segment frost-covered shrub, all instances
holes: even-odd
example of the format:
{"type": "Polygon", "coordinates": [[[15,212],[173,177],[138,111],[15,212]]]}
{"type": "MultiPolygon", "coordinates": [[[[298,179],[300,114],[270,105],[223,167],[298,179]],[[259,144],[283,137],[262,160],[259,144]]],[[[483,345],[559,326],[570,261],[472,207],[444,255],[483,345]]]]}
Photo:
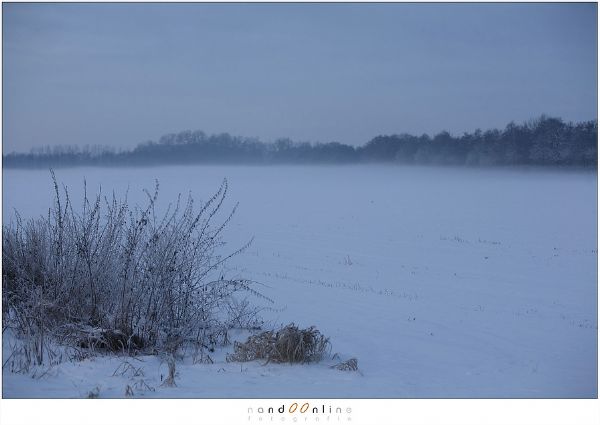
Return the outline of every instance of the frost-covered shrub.
{"type": "Polygon", "coordinates": [[[217,192],[196,211],[191,196],[183,203],[180,196],[160,218],[156,212],[159,185],[157,181],[154,193],[146,192],[148,200],[144,208],[129,208],[127,201],[97,195],[92,202],[85,191],[81,213],[75,210],[65,187],[62,195],[53,173],[55,194],[54,204],[46,217],[24,221],[19,217],[10,226],[3,226],[3,329],[10,327],[21,337],[32,341],[37,364],[44,362],[44,342],[49,338],[83,348],[117,351],[174,352],[188,341],[202,347],[226,340],[228,327],[245,323],[256,323],[257,309],[250,306],[243,296],[262,296],[251,287],[251,282],[243,279],[214,278],[227,259],[242,252],[251,242],[226,256],[218,255],[219,248],[225,245],[220,236],[235,212],[237,205],[220,221],[215,223],[226,198],[228,186],[225,179],[217,192]]]}

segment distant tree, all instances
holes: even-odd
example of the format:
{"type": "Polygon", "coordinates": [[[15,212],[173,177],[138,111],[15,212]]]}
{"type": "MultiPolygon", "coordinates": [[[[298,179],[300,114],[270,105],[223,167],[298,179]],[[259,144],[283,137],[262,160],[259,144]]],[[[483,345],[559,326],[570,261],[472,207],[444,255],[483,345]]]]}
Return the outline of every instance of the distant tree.
{"type": "Polygon", "coordinates": [[[556,164],[560,162],[561,158],[561,148],[564,149],[561,139],[564,135],[564,123],[559,119],[547,117],[543,115],[538,119],[533,122],[533,137],[530,157],[533,163],[540,164],[556,164]]]}

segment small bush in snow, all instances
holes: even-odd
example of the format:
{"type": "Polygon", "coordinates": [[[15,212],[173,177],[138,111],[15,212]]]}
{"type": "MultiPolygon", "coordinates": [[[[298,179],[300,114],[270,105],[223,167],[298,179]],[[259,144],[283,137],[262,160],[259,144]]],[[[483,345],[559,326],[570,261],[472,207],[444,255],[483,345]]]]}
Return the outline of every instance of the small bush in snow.
{"type": "Polygon", "coordinates": [[[282,363],[297,363],[316,362],[320,361],[330,346],[329,339],[320,333],[314,326],[306,329],[300,329],[292,323],[277,331],[267,331],[249,337],[245,343],[236,342],[234,345],[235,352],[227,356],[227,361],[250,361],[258,359],[265,359],[269,362],[282,363]]]}
{"type": "Polygon", "coordinates": [[[180,199],[158,218],[155,208],[158,196],[158,182],[153,194],[146,192],[148,200],[144,208],[129,208],[127,201],[97,195],[92,201],[85,192],[81,213],[75,210],[65,187],[62,195],[53,173],[55,201],[47,216],[25,222],[19,216],[13,225],[3,227],[2,263],[3,267],[3,329],[10,328],[29,345],[27,349],[36,364],[42,364],[49,348],[48,341],[53,340],[83,349],[125,352],[175,353],[183,344],[190,343],[203,347],[225,342],[228,328],[245,324],[256,326],[258,308],[250,306],[244,297],[251,295],[260,296],[248,280],[215,278],[219,270],[229,258],[242,252],[251,242],[226,256],[219,255],[218,250],[223,244],[221,234],[233,216],[237,205],[219,222],[215,224],[226,198],[228,186],[225,179],[218,191],[196,211],[191,196],[184,203],[180,199]]]}
{"type": "Polygon", "coordinates": [[[352,358],[346,361],[342,362],[332,366],[330,367],[341,371],[357,371],[358,369],[358,363],[356,358],[352,358]]]}

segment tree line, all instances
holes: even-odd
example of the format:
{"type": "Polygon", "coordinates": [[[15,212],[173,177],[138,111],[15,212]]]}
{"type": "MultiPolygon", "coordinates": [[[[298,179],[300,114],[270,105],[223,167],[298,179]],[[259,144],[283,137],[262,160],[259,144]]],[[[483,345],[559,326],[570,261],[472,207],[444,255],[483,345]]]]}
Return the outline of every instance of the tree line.
{"type": "Polygon", "coordinates": [[[272,143],[266,143],[254,138],[238,137],[227,134],[207,135],[201,131],[186,131],[161,137],[157,142],[151,141],[139,144],[133,150],[121,150],[99,147],[58,146],[39,148],[27,153],[10,153],[2,157],[4,167],[24,168],[51,167],[86,165],[122,165],[199,164],[205,163],[246,164],[323,163],[337,164],[360,163],[386,163],[481,166],[525,165],[597,167],[597,120],[574,123],[543,115],[521,124],[509,123],[503,130],[495,129],[484,131],[478,130],[458,136],[454,136],[445,131],[431,137],[426,134],[419,136],[405,134],[377,136],[362,146],[356,147],[338,142],[322,143],[295,142],[289,139],[279,139],[272,143]]]}

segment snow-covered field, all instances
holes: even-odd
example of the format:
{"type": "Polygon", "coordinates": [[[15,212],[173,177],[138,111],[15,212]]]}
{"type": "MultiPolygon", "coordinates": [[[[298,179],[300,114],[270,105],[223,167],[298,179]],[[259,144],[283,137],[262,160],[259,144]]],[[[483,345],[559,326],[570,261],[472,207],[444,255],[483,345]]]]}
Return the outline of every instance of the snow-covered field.
{"type": "MultiPolygon", "coordinates": [[[[315,325],[331,339],[334,352],[344,359],[357,357],[360,372],[342,372],[327,367],[337,361],[326,359],[321,364],[293,365],[224,362],[231,345],[214,354],[214,364],[192,364],[188,358],[177,365],[176,388],[160,387],[160,377],[167,369],[157,358],[100,357],[52,367],[39,378],[3,371],[3,397],[85,397],[97,388],[100,397],[123,397],[129,384],[137,397],[259,397],[350,398],[557,397],[596,398],[597,394],[597,174],[590,172],[532,170],[528,171],[369,166],[305,167],[190,166],[125,169],[83,168],[56,170],[58,180],[68,185],[75,202],[81,197],[84,176],[92,193],[101,184],[104,192],[129,190],[131,203],[144,200],[142,188],[152,189],[155,178],[160,181],[162,205],[191,190],[196,199],[205,199],[226,176],[230,184],[230,207],[238,200],[241,206],[225,237],[232,249],[255,237],[252,247],[229,263],[229,275],[251,278],[266,286],[256,288],[276,302],[274,309],[262,313],[272,326],[294,322],[302,326],[315,325]],[[126,360],[143,371],[143,376],[112,374],[126,360]]],[[[52,186],[48,171],[3,170],[3,221],[9,221],[14,207],[25,217],[44,215],[52,201],[52,186]]]]}

